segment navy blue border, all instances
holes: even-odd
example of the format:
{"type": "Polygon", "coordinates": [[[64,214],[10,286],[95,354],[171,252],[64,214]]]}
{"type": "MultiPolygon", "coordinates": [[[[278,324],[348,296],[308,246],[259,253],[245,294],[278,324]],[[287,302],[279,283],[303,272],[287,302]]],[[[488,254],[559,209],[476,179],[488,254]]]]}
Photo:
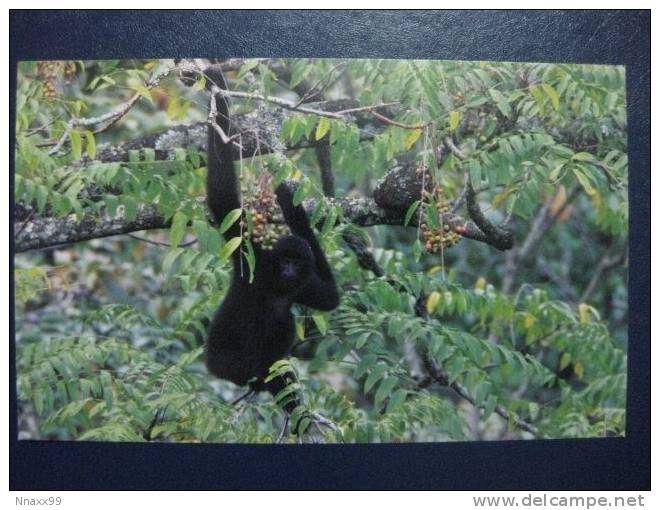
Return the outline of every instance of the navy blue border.
{"type": "MultiPolygon", "coordinates": [[[[139,11],[13,11],[10,16],[10,141],[13,155],[14,98],[17,61],[35,59],[218,57],[248,56],[413,58],[625,64],[627,70],[631,217],[630,239],[630,342],[627,433],[625,438],[467,443],[292,446],[137,444],[17,441],[14,346],[11,342],[10,405],[10,488],[14,490],[247,489],[523,489],[530,490],[571,489],[650,490],[650,11],[322,11],[139,11]]],[[[13,191],[13,160],[11,156],[10,187],[13,191]]],[[[13,318],[9,329],[13,340],[13,318]]]]}

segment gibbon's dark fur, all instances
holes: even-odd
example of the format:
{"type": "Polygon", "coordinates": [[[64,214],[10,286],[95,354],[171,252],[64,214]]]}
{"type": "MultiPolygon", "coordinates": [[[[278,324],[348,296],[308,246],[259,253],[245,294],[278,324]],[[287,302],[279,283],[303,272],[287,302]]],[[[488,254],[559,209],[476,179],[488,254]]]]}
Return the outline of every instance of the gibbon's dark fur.
{"type": "MultiPolygon", "coordinates": [[[[206,365],[215,376],[240,385],[250,384],[255,391],[268,390],[275,396],[288,383],[282,377],[266,383],[262,382],[273,363],[287,356],[294,342],[295,328],[291,305],[296,303],[320,310],[331,310],[337,307],[339,302],[338,292],[331,269],[301,206],[293,206],[291,190],[283,183],[274,191],[292,235],[279,238],[272,250],[262,250],[258,244],[253,244],[256,261],[253,283],[249,283],[249,268],[239,248],[233,254],[233,279],[224,301],[209,324],[206,365]]],[[[231,140],[227,145],[211,125],[208,129],[208,156],[207,202],[215,222],[219,224],[229,212],[240,207],[231,140]]],[[[217,123],[228,136],[230,129],[227,98],[216,93],[217,123]]],[[[220,70],[212,66],[207,71],[207,80],[221,89],[228,88],[220,70]]],[[[238,221],[224,234],[227,240],[241,235],[238,221]]],[[[284,406],[288,411],[296,407],[294,402],[284,406]]]]}

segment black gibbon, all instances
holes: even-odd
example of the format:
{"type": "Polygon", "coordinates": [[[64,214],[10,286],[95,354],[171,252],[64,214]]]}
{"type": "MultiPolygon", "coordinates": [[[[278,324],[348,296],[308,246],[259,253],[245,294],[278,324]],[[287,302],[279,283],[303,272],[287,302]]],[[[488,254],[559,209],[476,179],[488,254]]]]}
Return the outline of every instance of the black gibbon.
{"type": "MultiPolygon", "coordinates": [[[[320,310],[332,310],[338,306],[339,298],[337,287],[331,270],[302,206],[294,206],[292,192],[286,184],[280,184],[274,192],[291,234],[279,238],[269,250],[256,243],[252,243],[256,261],[252,283],[250,279],[247,262],[240,248],[234,251],[232,283],[223,302],[211,321],[208,332],[206,361],[209,371],[218,377],[240,385],[249,384],[254,391],[268,390],[274,395],[286,386],[287,378],[281,377],[265,383],[264,379],[273,363],[287,356],[294,343],[295,327],[291,306],[296,303],[320,310]]],[[[208,155],[207,202],[215,222],[220,223],[230,211],[241,207],[233,158],[233,141],[225,142],[213,126],[208,127],[208,155]]],[[[217,124],[229,137],[230,125],[227,98],[216,92],[217,124]]],[[[206,72],[209,81],[220,89],[227,89],[226,81],[218,66],[210,66],[206,72]]],[[[235,222],[224,234],[227,240],[241,235],[239,222],[235,222]]],[[[289,412],[298,404],[296,399],[284,406],[289,412]]]]}

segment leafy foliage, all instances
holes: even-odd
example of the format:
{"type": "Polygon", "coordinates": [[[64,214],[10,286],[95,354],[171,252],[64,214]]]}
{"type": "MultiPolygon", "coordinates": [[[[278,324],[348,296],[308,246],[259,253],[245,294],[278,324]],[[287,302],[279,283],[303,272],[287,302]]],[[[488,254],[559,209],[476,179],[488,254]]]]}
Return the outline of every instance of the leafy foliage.
{"type": "MultiPolygon", "coordinates": [[[[391,115],[360,124],[352,113],[338,118],[291,111],[281,125],[280,140],[286,147],[328,143],[339,195],[371,194],[376,181],[393,167],[412,161],[425,163],[448,199],[459,199],[467,180],[477,192],[480,206],[494,223],[505,223],[515,232],[516,248],[504,257],[486,245],[466,241],[437,255],[425,254],[414,233],[420,200],[410,205],[405,220],[408,230],[388,226],[360,229],[345,222],[342,211],[324,200],[315,151],[301,149],[241,160],[238,167],[245,180],[270,170],[276,181],[299,180],[294,202],[316,197],[318,206],[311,215],[343,291],[341,307],[330,314],[296,309],[298,340],[291,357],[272,366],[272,376],[293,370],[298,378],[274,399],[266,394],[231,405],[242,389],[210,378],[203,364],[206,323],[223,297],[230,280],[230,253],[238,248],[250,255],[251,246],[236,238],[226,243],[220,233],[239,219],[238,208],[218,227],[208,223],[204,202],[206,154],[183,146],[164,159],[153,149],[133,148],[123,162],[109,162],[100,156],[106,148],[176,124],[206,120],[204,79],[188,89],[172,78],[149,87],[149,77],[172,62],[146,61],[76,62],[61,66],[61,79],[52,84],[31,61],[20,65],[17,102],[15,199],[25,222],[35,215],[84,219],[102,214],[134,220],[143,206],[154,207],[171,225],[167,233],[143,235],[167,248],[123,236],[16,256],[17,371],[21,437],[116,441],[277,442],[284,420],[283,406],[295,391],[304,401],[290,418],[303,436],[328,442],[386,442],[531,438],[520,422],[532,424],[539,437],[594,437],[625,434],[627,288],[624,262],[606,265],[616,251],[625,253],[628,224],[625,78],[623,68],[585,65],[364,60],[297,60],[248,60],[231,76],[231,89],[283,98],[306,88],[330,99],[348,98],[391,115]],[[377,277],[364,269],[342,243],[347,231],[365,241],[386,276],[377,277]],[[119,107],[136,93],[140,98],[124,119],[106,130],[68,121],[100,116],[119,107]],[[554,223],[527,259],[517,259],[542,210],[551,210],[554,223]],[[443,144],[448,137],[460,146],[460,156],[443,144]],[[51,150],[69,129],[71,133],[58,151],[51,150]],[[319,427],[319,414],[336,426],[319,427]],[[444,378],[432,377],[429,366],[440,369],[444,378]]],[[[254,100],[237,102],[237,112],[258,109],[254,100]]]]}

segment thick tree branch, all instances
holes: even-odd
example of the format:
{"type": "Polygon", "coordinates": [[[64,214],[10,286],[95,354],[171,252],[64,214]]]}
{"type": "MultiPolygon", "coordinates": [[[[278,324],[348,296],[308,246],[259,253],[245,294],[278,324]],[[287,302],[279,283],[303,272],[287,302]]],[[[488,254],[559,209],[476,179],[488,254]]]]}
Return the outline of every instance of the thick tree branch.
{"type": "MultiPolygon", "coordinates": [[[[157,211],[155,207],[148,205],[141,205],[138,209],[137,218],[129,222],[121,210],[114,218],[104,213],[97,215],[88,215],[79,222],[74,214],[63,218],[43,217],[28,219],[17,231],[15,242],[15,250],[20,253],[30,250],[41,249],[99,238],[145,230],[167,228],[171,225],[157,211]]],[[[338,205],[342,208],[344,217],[350,222],[360,226],[389,225],[403,225],[406,212],[396,209],[385,209],[369,198],[346,198],[344,199],[326,199],[330,205],[338,205]]],[[[462,234],[466,238],[488,243],[488,239],[474,224],[457,215],[449,213],[443,216],[443,221],[453,230],[462,234]]],[[[315,200],[306,200],[303,205],[310,214],[319,203],[315,200]]]]}
{"type": "MultiPolygon", "coordinates": [[[[500,250],[510,250],[513,246],[513,233],[509,230],[500,226],[497,226],[488,220],[481,210],[476,199],[476,193],[469,178],[467,178],[463,195],[465,199],[467,210],[470,217],[476,225],[483,233],[490,244],[500,250]]],[[[451,137],[446,137],[445,141],[445,145],[459,160],[465,160],[466,156],[455,144],[451,137]]]]}
{"type": "Polygon", "coordinates": [[[168,227],[169,223],[157,211],[153,206],[142,205],[138,209],[136,218],[132,221],[128,221],[123,210],[119,210],[114,218],[105,213],[98,216],[88,215],[79,222],[74,214],[63,218],[47,217],[36,218],[27,222],[21,232],[15,236],[15,251],[18,253],[36,249],[43,249],[99,238],[145,230],[164,228],[168,227]]]}
{"type": "MultiPolygon", "coordinates": [[[[155,160],[174,159],[176,149],[198,150],[202,151],[206,149],[207,122],[199,122],[193,124],[176,126],[138,138],[130,142],[106,147],[98,152],[94,162],[86,157],[76,164],[77,168],[88,166],[97,161],[107,163],[129,161],[129,152],[153,148],[155,160]]],[[[247,113],[232,116],[232,128],[229,137],[242,132],[243,144],[243,157],[252,157],[259,148],[257,154],[263,154],[326,145],[327,141],[322,141],[304,139],[294,146],[285,146],[280,139],[280,131],[283,123],[293,115],[291,111],[276,107],[268,107],[247,113]]],[[[361,140],[369,140],[384,129],[385,125],[364,113],[358,113],[352,118],[360,130],[361,140]]],[[[356,105],[357,101],[347,100],[314,102],[315,108],[330,112],[344,109],[356,105]]],[[[238,145],[234,143],[234,156],[237,161],[240,155],[238,145]]]]}

